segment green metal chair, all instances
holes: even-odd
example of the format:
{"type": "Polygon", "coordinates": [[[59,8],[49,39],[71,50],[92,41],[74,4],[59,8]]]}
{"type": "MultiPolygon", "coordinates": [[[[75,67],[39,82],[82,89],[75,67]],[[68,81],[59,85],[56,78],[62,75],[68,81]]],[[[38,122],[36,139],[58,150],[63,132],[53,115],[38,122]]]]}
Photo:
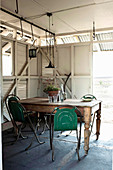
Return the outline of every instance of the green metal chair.
{"type": "MultiPolygon", "coordinates": [[[[45,142],[40,142],[38,137],[36,133],[36,129],[34,127],[29,115],[31,114],[31,112],[27,112],[23,105],[20,103],[19,102],[19,97],[18,97],[14,95],[9,95],[6,100],[5,103],[11,118],[15,124],[17,129],[18,129],[18,132],[16,141],[18,140],[21,135],[22,138],[26,138],[22,135],[21,129],[24,122],[25,123],[27,123],[27,119],[25,118],[28,118],[29,124],[31,129],[32,129],[37,141],[38,141],[39,144],[41,144],[45,142]],[[21,122],[22,124],[19,126],[17,126],[16,122],[21,122]]],[[[26,150],[32,145],[32,141],[31,143],[26,149],[26,150]]]]}
{"type": "Polygon", "coordinates": [[[12,115],[10,111],[10,105],[11,101],[14,101],[12,100],[17,101],[21,99],[17,96],[13,94],[11,94],[7,96],[5,100],[5,104],[10,118],[14,129],[15,134],[18,135],[18,130],[19,132],[18,126],[15,120],[14,120],[12,115]]]}
{"type": "Polygon", "coordinates": [[[78,156],[78,160],[80,160],[79,153],[81,137],[81,129],[82,117],[81,113],[78,108],[74,107],[70,108],[66,108],[63,106],[64,107],[59,107],[55,108],[51,114],[50,115],[50,145],[52,152],[52,161],[54,161],[54,150],[53,143],[54,131],[65,131],[76,130],[77,136],[77,146],[76,151],[78,156]],[[79,133],[78,131],[78,117],[80,117],[80,124],[79,133]]]}
{"type": "Polygon", "coordinates": [[[90,94],[87,94],[83,96],[82,99],[91,99],[91,100],[95,99],[96,101],[96,97],[94,95],[90,94]]]}

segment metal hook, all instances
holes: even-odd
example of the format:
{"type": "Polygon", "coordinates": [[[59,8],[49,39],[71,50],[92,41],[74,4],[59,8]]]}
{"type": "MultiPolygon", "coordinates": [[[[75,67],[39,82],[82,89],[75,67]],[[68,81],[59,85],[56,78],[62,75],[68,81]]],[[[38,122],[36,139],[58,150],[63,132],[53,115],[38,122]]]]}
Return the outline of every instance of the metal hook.
{"type": "Polygon", "coordinates": [[[16,0],[16,8],[15,13],[19,14],[18,13],[18,0],[16,0]]]}

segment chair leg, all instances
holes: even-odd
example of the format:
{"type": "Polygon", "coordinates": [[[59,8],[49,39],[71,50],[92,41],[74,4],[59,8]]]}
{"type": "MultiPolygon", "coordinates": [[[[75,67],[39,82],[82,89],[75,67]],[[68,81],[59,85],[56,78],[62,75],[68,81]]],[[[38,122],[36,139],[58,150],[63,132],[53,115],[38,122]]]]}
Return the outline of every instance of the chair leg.
{"type": "Polygon", "coordinates": [[[40,113],[38,112],[36,117],[37,119],[36,130],[39,130],[41,120],[40,117],[40,113]]]}
{"type": "Polygon", "coordinates": [[[26,123],[23,123],[22,125],[22,129],[21,127],[22,131],[26,126],[26,123]]]}
{"type": "Polygon", "coordinates": [[[51,124],[50,122],[50,132],[49,130],[50,134],[50,148],[52,151],[52,133],[51,135],[52,131],[51,124]]]}
{"type": "Polygon", "coordinates": [[[79,162],[80,161],[79,150],[78,146],[76,149],[76,150],[78,158],[79,162]]]}
{"type": "Polygon", "coordinates": [[[47,129],[49,129],[49,126],[47,122],[47,116],[45,116],[45,120],[47,129]]]}
{"type": "MultiPolygon", "coordinates": [[[[36,131],[29,116],[28,114],[29,123],[30,121],[31,129],[32,129],[38,143],[41,144],[45,143],[46,142],[41,142],[38,137],[36,133],[36,131]]],[[[24,150],[26,150],[31,147],[32,143],[31,141],[31,144],[24,150]]],[[[32,140],[33,142],[33,139],[32,140]]]]}
{"type": "MultiPolygon", "coordinates": [[[[64,131],[61,131],[60,134],[57,135],[57,138],[61,136],[64,131]]],[[[64,136],[67,137],[71,134],[72,130],[67,134],[64,136]]]]}
{"type": "Polygon", "coordinates": [[[29,116],[28,114],[28,118],[32,128],[35,136],[39,144],[42,144],[46,142],[40,142],[40,141],[36,133],[36,131],[33,125],[29,116]]]}
{"type": "Polygon", "coordinates": [[[15,141],[13,141],[15,142],[11,144],[13,144],[17,142],[20,137],[22,137],[22,139],[24,139],[29,138],[24,136],[23,136],[21,131],[23,124],[21,124],[19,128],[18,126],[18,133],[15,141]]]}
{"type": "Polygon", "coordinates": [[[23,135],[21,131],[20,136],[22,139],[27,139],[29,137],[27,136],[23,136],[23,135]]]}
{"type": "Polygon", "coordinates": [[[54,161],[54,148],[53,144],[54,130],[54,117],[51,117],[50,122],[50,148],[52,151],[52,161],[54,161]]]}
{"type": "Polygon", "coordinates": [[[52,148],[52,161],[54,161],[54,145],[52,148]]]}
{"type": "Polygon", "coordinates": [[[68,133],[70,134],[66,134],[66,137],[70,135],[72,131],[72,130],[68,133]]]}
{"type": "Polygon", "coordinates": [[[23,123],[22,125],[21,123],[20,128],[18,128],[18,134],[17,138],[19,139],[20,136],[23,140],[24,139],[29,138],[27,136],[23,136],[22,132],[21,131],[21,130],[23,126],[23,123]]]}
{"type": "Polygon", "coordinates": [[[78,130],[76,130],[76,131],[77,141],[78,139],[78,130]]]}
{"type": "Polygon", "coordinates": [[[52,144],[51,142],[52,146],[52,161],[54,161],[54,148],[53,143],[54,131],[54,124],[52,122],[52,142],[51,140],[52,144]]]}
{"type": "Polygon", "coordinates": [[[50,147],[52,151],[52,149],[53,145],[52,147],[54,133],[54,122],[53,124],[54,119],[53,121],[54,118],[52,116],[52,121],[50,123],[50,147]]]}
{"type": "MultiPolygon", "coordinates": [[[[77,152],[78,160],[80,161],[79,151],[80,147],[80,138],[79,140],[80,136],[77,140],[78,140],[76,151],[77,152]]],[[[78,131],[77,134],[78,136],[78,131]]]]}
{"type": "Polygon", "coordinates": [[[78,141],[76,150],[78,157],[79,162],[80,160],[79,151],[80,147],[81,135],[81,126],[80,124],[79,137],[78,136],[78,130],[76,130],[77,137],[77,141],[78,141]]]}
{"type": "Polygon", "coordinates": [[[27,136],[23,136],[22,131],[21,133],[21,129],[23,129],[23,124],[25,129],[26,125],[22,123],[19,129],[19,135],[17,135],[23,139],[27,139],[28,137],[27,136]]]}
{"type": "Polygon", "coordinates": [[[42,132],[38,135],[40,135],[44,134],[44,133],[46,129],[46,126],[49,130],[49,126],[47,122],[47,118],[48,117],[44,116],[44,123],[42,132]]]}
{"type": "Polygon", "coordinates": [[[60,134],[57,135],[57,139],[58,138],[62,135],[63,131],[61,131],[60,134]]]}

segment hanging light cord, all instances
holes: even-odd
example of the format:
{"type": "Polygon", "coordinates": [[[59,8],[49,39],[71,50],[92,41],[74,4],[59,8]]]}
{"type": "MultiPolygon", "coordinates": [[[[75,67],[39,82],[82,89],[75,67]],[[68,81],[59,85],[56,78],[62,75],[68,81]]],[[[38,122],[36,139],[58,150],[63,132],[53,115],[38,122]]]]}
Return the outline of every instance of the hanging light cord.
{"type": "Polygon", "coordinates": [[[95,40],[95,22],[93,20],[93,40],[95,40]]]}
{"type": "MultiPolygon", "coordinates": [[[[51,43],[50,32],[49,33],[49,44],[50,48],[49,49],[50,60],[51,62],[51,43]]],[[[50,15],[49,17],[49,32],[50,30],[50,15]]]]}
{"type": "Polygon", "coordinates": [[[46,41],[47,51],[47,55],[48,53],[48,43],[47,36],[47,32],[45,32],[46,34],[46,41]]]}
{"type": "Polygon", "coordinates": [[[23,37],[23,31],[22,24],[22,20],[20,18],[20,23],[22,35],[21,37],[23,37]]]}
{"type": "Polygon", "coordinates": [[[33,27],[31,23],[31,29],[32,37],[32,41],[34,41],[33,27]]]}

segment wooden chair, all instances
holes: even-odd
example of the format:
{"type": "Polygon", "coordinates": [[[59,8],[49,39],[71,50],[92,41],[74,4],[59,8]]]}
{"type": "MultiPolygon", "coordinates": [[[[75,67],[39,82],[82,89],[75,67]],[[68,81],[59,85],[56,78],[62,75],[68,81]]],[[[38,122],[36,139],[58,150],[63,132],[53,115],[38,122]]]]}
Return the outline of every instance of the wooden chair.
{"type": "Polygon", "coordinates": [[[54,161],[54,150],[53,143],[54,131],[65,131],[76,130],[77,138],[77,146],[76,151],[78,156],[78,160],[80,160],[79,153],[81,137],[81,130],[82,116],[80,111],[75,107],[69,108],[65,108],[64,106],[62,107],[58,107],[54,109],[50,116],[50,146],[52,150],[52,161],[54,161]],[[78,133],[78,131],[78,117],[80,117],[80,128],[78,133]]]}

